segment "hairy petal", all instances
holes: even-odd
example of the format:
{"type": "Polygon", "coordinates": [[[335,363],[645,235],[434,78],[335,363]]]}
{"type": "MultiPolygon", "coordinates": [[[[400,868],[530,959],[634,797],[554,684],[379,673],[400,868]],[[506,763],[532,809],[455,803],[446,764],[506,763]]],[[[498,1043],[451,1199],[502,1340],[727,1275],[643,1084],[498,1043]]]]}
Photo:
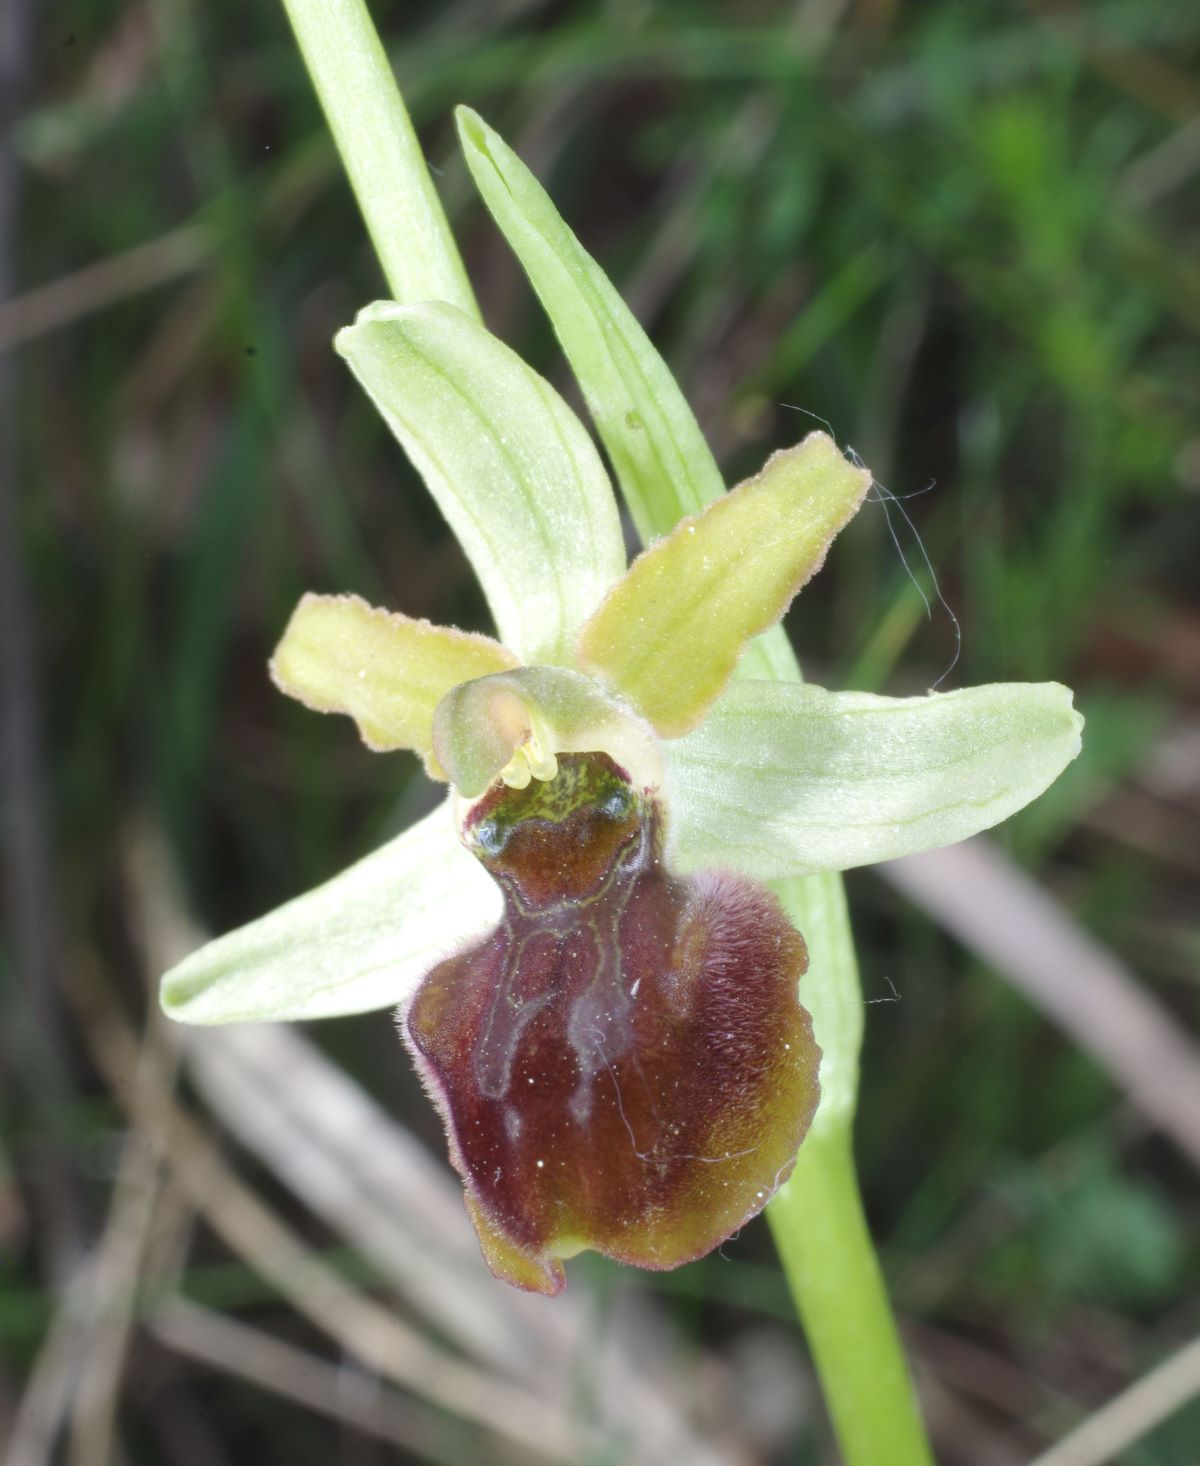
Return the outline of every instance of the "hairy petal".
{"type": "Polygon", "coordinates": [[[309,593],[302,597],[272,658],[270,670],[277,687],[315,711],[347,714],[354,719],[366,744],[377,752],[411,748],[421,755],[432,777],[445,778],[433,755],[433,715],[438,702],[454,685],[517,666],[517,658],[495,639],[372,607],[355,595],[326,596],[309,593]]]}
{"type": "Polygon", "coordinates": [[[727,682],[748,641],[779,620],[797,591],[818,570],[835,535],[856,512],[870,484],[870,474],[847,461],[827,434],[813,433],[796,447],[774,454],[759,473],[687,520],[639,556],[580,633],[579,663],[602,677],[644,713],[664,737],[677,737],[694,727],[727,682]]]}
{"type": "Polygon", "coordinates": [[[790,1171],[816,1106],[818,1051],[796,987],[806,963],[805,945],[768,889],[735,874],[708,872],[687,881],[669,876],[659,860],[658,803],[637,793],[605,754],[567,755],[555,780],[519,791],[497,787],[473,810],[464,835],[504,891],[504,919],[491,934],[433,969],[416,994],[405,1019],[406,1038],[443,1119],[486,1259],[495,1274],[525,1289],[554,1294],[563,1286],[562,1260],[588,1248],[648,1268],[667,1269],[706,1253],[759,1211],[790,1171]]]}
{"type": "Polygon", "coordinates": [[[494,925],[501,906],[496,886],[459,843],[448,802],[433,813],[324,885],[196,951],[164,976],[160,997],[164,1012],[178,1021],[205,1024],[246,1021],[314,1019],[393,1006],[407,999],[433,963],[494,925]]]}
{"type": "Polygon", "coordinates": [[[808,684],[734,683],[697,731],[663,748],[672,819],[672,859],[684,870],[711,863],[726,864],[764,880],[853,867],[956,842],[1000,822],[1040,794],[1079,752],[1082,718],[1073,710],[1070,690],[1058,684],[994,684],[902,700],[855,692],[835,693],[808,684]]]}
{"type": "Polygon", "coordinates": [[[424,478],[481,581],[503,642],[525,661],[570,665],[575,634],[626,564],[616,504],[605,469],[586,430],[559,395],[506,346],[455,307],[434,301],[408,307],[381,301],[361,311],[354,325],[339,332],[335,344],[424,478]]]}

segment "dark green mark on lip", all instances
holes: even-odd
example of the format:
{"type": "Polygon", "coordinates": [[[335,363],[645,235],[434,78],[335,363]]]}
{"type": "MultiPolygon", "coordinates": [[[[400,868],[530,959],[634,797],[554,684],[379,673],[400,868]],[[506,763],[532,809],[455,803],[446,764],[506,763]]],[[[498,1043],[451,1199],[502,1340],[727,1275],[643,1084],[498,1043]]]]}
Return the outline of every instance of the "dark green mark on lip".
{"type": "Polygon", "coordinates": [[[483,797],[472,814],[466,831],[489,854],[487,846],[497,838],[491,831],[508,829],[524,820],[538,819],[560,824],[582,809],[595,809],[614,819],[622,818],[629,813],[635,797],[627,776],[606,754],[564,755],[560,757],[558,774],[551,780],[534,779],[523,789],[510,789],[499,784],[483,797]]]}

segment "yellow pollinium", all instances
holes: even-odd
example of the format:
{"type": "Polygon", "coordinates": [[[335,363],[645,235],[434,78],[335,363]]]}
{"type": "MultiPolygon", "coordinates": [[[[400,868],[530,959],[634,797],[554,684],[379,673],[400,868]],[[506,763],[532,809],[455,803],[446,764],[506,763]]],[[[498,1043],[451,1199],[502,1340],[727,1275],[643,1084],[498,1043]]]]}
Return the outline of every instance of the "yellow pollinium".
{"type": "Polygon", "coordinates": [[[498,780],[511,789],[526,789],[533,780],[550,781],[558,774],[558,757],[564,753],[601,751],[610,754],[637,788],[657,788],[662,781],[661,761],[652,730],[635,713],[588,677],[564,667],[521,667],[479,677],[450,690],[439,703],[433,719],[433,741],[439,763],[463,798],[474,801],[498,780]]]}
{"type": "Polygon", "coordinates": [[[552,780],[558,772],[558,762],[553,749],[553,735],[534,707],[521,697],[504,687],[497,687],[491,697],[488,712],[494,728],[498,730],[502,739],[515,745],[509,762],[500,770],[499,778],[508,787],[519,790],[527,787],[534,778],[545,781],[552,780]]]}

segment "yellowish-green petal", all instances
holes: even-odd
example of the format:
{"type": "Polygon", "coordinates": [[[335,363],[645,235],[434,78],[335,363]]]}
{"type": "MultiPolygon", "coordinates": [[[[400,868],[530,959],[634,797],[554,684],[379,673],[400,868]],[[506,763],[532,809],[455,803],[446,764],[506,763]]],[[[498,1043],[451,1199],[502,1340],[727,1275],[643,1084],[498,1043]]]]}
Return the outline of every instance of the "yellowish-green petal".
{"type": "Polygon", "coordinates": [[[832,539],[857,510],[871,482],[869,472],[848,462],[828,435],[814,432],[796,447],[774,454],[760,472],[679,525],[636,560],[580,633],[578,659],[635,705],[665,738],[678,737],[695,727],[727,682],[748,641],[778,621],[797,591],[821,565],[832,539]]]}
{"type": "Polygon", "coordinates": [[[281,690],[319,712],[346,714],[354,719],[367,746],[380,752],[407,748],[419,752],[432,776],[444,779],[433,752],[433,715],[439,700],[456,684],[517,666],[517,658],[494,639],[375,608],[354,595],[326,596],[309,593],[301,599],[271,660],[271,675],[281,690]]]}

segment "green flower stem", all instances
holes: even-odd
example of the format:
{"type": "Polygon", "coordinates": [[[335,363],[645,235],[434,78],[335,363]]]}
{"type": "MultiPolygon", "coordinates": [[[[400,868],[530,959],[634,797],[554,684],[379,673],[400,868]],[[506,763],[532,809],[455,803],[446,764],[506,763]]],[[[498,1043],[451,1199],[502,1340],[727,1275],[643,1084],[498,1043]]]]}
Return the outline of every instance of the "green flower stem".
{"type": "MultiPolygon", "coordinates": [[[[808,1334],[846,1466],[927,1466],[932,1461],[862,1211],[852,1159],[851,1133],[862,1022],[862,1002],[840,880],[833,875],[775,884],[791,916],[808,941],[813,963],[803,989],[822,1049],[823,1102],[790,1181],[769,1205],[768,1216],[796,1304],[808,1334]]],[[[320,97],[393,294],[400,302],[445,299],[478,317],[477,306],[381,44],[362,0],[283,0],[320,97]]],[[[779,628],[752,645],[739,669],[746,675],[787,680],[800,672],[779,628]]],[[[669,533],[681,510],[668,485],[653,477],[642,485],[643,529],[653,536],[669,533]]]]}
{"type": "MultiPolygon", "coordinates": [[[[812,1015],[815,1036],[822,1049],[820,1106],[791,1177],[767,1206],[766,1215],[813,1356],[845,1466],[931,1466],[933,1460],[863,1212],[853,1158],[853,1133],[864,1010],[843,881],[834,873],[770,883],[809,945],[810,967],[802,982],[802,996],[812,1015]]],[[[800,672],[788,648],[796,678],[800,672]]]]}
{"type": "Polygon", "coordinates": [[[889,1466],[930,1466],[931,1457],[860,1202],[848,1123],[813,1132],[802,1145],[793,1175],[772,1201],[767,1214],[788,1281],[812,1350],[844,1460],[850,1466],[885,1463],[889,1466]]]}
{"type": "Polygon", "coordinates": [[[386,54],[363,0],[282,0],[286,10],[393,296],[404,303],[444,299],[479,319],[477,304],[386,54]]]}

